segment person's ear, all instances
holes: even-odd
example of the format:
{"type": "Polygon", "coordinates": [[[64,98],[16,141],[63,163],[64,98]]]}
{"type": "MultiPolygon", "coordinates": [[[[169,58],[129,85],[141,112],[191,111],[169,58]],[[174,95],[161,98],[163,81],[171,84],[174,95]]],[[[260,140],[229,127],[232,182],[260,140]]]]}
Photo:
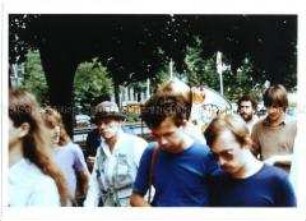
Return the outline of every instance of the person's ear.
{"type": "Polygon", "coordinates": [[[25,123],[27,122],[23,123],[19,126],[19,135],[17,135],[21,138],[24,137],[29,133],[30,127],[29,123],[25,123]]]}

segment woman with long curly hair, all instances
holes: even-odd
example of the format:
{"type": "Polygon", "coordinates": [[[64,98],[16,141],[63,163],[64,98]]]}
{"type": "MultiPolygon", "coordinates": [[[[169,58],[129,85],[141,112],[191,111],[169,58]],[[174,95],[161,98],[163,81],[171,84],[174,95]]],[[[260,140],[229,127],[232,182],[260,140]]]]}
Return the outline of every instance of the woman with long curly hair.
{"type": "Polygon", "coordinates": [[[45,124],[50,130],[52,138],[52,144],[55,160],[57,164],[64,174],[67,181],[68,185],[69,192],[72,197],[73,201],[79,206],[84,198],[87,192],[89,176],[90,176],[85,160],[82,150],[78,144],[73,143],[66,131],[63,122],[61,114],[57,110],[50,107],[46,107],[43,111],[43,117],[45,124]]]}
{"type": "Polygon", "coordinates": [[[30,93],[23,90],[18,89],[9,91],[9,206],[13,207],[34,206],[65,206],[69,201],[69,194],[64,176],[55,163],[51,151],[51,139],[42,119],[39,106],[34,96],[30,93]]]}

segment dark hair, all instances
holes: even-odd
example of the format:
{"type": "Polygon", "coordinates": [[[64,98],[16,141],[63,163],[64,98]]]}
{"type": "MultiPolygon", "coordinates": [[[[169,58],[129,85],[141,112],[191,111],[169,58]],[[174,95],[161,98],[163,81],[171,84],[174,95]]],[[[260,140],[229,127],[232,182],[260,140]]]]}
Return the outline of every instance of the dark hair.
{"type": "Polygon", "coordinates": [[[190,103],[190,105],[192,104],[191,89],[187,84],[180,80],[176,78],[173,78],[166,82],[165,82],[159,86],[159,87],[156,94],[162,95],[160,94],[167,95],[175,95],[182,96],[186,101],[190,103]]]}
{"type": "Polygon", "coordinates": [[[237,103],[238,107],[239,110],[240,108],[240,106],[242,102],[246,101],[250,101],[252,105],[252,107],[255,111],[257,108],[257,104],[256,100],[251,96],[249,95],[245,95],[243,96],[239,99],[237,103]]]}
{"type": "Polygon", "coordinates": [[[55,181],[60,197],[62,205],[64,205],[68,202],[69,196],[68,190],[64,176],[58,167],[53,159],[51,151],[51,142],[50,137],[45,126],[41,115],[40,108],[37,102],[35,97],[30,93],[24,90],[9,90],[9,116],[12,121],[14,126],[17,127],[21,126],[24,123],[28,123],[30,127],[28,134],[24,137],[22,143],[23,147],[23,151],[24,157],[33,163],[45,174],[51,177],[55,181]]]}
{"type": "Polygon", "coordinates": [[[285,112],[288,107],[288,102],[287,91],[283,85],[279,84],[271,86],[264,92],[263,99],[265,107],[269,107],[273,106],[282,107],[285,112]]]}
{"type": "Polygon", "coordinates": [[[182,96],[176,95],[172,95],[156,94],[149,99],[145,104],[141,112],[141,116],[142,120],[146,123],[149,128],[155,128],[159,126],[166,118],[172,118],[176,126],[181,126],[184,120],[188,120],[188,116],[190,116],[190,106],[188,102],[182,96]]]}

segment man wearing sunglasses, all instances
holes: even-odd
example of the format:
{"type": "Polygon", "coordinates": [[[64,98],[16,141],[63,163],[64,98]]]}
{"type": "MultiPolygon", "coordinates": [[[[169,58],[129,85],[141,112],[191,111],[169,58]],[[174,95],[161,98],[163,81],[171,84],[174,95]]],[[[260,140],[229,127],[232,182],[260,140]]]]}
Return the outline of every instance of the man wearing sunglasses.
{"type": "Polygon", "coordinates": [[[221,171],[215,174],[213,181],[212,203],[214,206],[245,207],[291,207],[296,206],[296,200],[294,192],[289,180],[286,172],[276,167],[265,164],[254,156],[251,151],[252,141],[247,126],[241,117],[237,115],[221,115],[212,121],[206,130],[205,135],[207,142],[220,166],[221,171]]]}

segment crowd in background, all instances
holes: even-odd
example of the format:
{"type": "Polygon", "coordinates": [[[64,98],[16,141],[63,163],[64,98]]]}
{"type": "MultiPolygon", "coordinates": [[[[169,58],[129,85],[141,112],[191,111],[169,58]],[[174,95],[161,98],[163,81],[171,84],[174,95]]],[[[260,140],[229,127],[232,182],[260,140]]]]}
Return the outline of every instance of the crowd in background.
{"type": "Polygon", "coordinates": [[[88,134],[85,158],[80,146],[74,143],[68,135],[59,112],[51,107],[41,108],[32,94],[23,90],[9,90],[9,206],[80,206],[89,207],[110,206],[114,207],[137,206],[163,207],[168,206],[267,207],[296,207],[296,198],[294,190],[288,178],[297,130],[297,122],[287,116],[288,101],[286,89],[281,85],[271,85],[263,94],[264,104],[267,110],[266,116],[259,119],[256,115],[257,102],[249,94],[239,98],[237,114],[220,111],[211,114],[211,122],[206,125],[194,114],[205,99],[205,94],[194,88],[190,88],[182,82],[172,79],[164,84],[151,96],[142,109],[140,116],[150,130],[154,141],[150,142],[121,130],[126,116],[121,113],[116,103],[104,100],[95,107],[94,122],[97,127],[88,134]]]}

